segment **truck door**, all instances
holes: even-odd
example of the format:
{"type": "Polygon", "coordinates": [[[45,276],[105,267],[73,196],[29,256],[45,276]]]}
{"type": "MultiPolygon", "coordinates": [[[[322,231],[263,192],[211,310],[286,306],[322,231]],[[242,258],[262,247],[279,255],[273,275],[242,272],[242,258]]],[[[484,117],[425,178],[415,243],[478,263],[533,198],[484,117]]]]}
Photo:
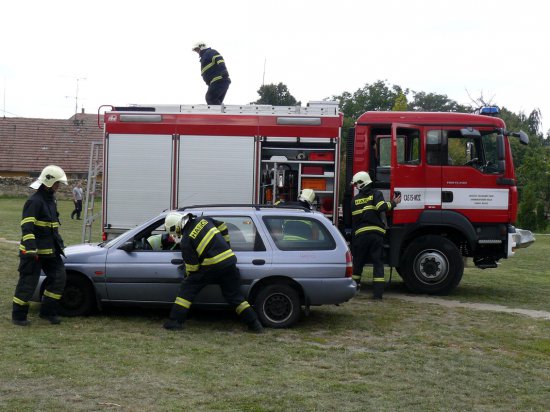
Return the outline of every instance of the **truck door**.
{"type": "Polygon", "coordinates": [[[467,128],[446,128],[441,131],[443,142],[447,149],[447,155],[442,168],[442,209],[458,211],[465,216],[472,222],[500,222],[507,221],[508,215],[509,188],[497,184],[497,179],[504,175],[498,170],[497,135],[494,130],[467,128]]]}
{"type": "Polygon", "coordinates": [[[426,205],[439,202],[436,195],[429,190],[428,183],[428,176],[423,165],[425,155],[422,151],[422,129],[418,126],[402,124],[393,124],[392,129],[390,195],[385,198],[386,202],[392,198],[395,191],[401,192],[402,201],[393,212],[393,224],[415,222],[426,205]]]}

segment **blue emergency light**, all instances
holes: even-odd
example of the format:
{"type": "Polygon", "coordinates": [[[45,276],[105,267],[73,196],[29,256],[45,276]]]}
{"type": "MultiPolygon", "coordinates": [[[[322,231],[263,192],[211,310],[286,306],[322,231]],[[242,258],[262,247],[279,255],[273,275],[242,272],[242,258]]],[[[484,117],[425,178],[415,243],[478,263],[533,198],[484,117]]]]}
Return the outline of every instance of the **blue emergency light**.
{"type": "Polygon", "coordinates": [[[486,107],[482,107],[479,112],[482,115],[495,116],[499,114],[499,108],[496,106],[488,106],[486,107]]]}

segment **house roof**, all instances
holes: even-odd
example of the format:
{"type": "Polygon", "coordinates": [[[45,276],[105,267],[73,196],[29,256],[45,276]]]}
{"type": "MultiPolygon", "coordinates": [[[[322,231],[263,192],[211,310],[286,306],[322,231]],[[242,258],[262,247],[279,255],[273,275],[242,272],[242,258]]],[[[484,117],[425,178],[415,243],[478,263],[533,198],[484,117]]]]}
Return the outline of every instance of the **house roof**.
{"type": "MultiPolygon", "coordinates": [[[[66,173],[88,173],[91,147],[91,142],[102,142],[102,130],[98,125],[98,119],[97,114],[84,114],[78,113],[68,119],[48,119],[9,117],[0,118],[0,172],[38,173],[47,165],[54,164],[63,168],[66,173]]],[[[101,124],[103,119],[99,119],[101,124]]]]}

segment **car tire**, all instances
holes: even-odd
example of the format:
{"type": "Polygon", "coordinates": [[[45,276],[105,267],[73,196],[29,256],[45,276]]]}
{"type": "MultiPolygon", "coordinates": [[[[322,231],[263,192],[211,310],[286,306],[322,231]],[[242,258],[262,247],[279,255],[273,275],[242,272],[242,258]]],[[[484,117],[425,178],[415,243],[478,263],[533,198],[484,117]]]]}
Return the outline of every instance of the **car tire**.
{"type": "Polygon", "coordinates": [[[286,328],[291,326],[299,319],[301,308],[298,292],[290,286],[285,284],[271,284],[260,290],[255,301],[255,308],[260,319],[264,326],[275,328],[286,328]]]}
{"type": "Polygon", "coordinates": [[[95,307],[95,296],[93,288],[90,282],[79,276],[72,275],[68,275],[66,285],[60,301],[60,309],[59,311],[61,315],[70,317],[77,316],[90,315],[95,307]]]}
{"type": "Polygon", "coordinates": [[[399,271],[407,287],[411,292],[444,295],[452,291],[459,283],[463,275],[464,267],[463,259],[459,250],[455,244],[449,239],[435,235],[427,235],[414,240],[406,249],[399,267],[399,271]]]}

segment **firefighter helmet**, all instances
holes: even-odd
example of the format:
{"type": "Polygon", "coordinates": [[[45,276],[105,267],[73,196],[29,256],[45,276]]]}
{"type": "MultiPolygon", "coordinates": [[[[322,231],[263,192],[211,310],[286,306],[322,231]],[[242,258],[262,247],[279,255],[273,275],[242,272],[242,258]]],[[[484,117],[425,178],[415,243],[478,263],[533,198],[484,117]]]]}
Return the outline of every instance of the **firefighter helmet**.
{"type": "Polygon", "coordinates": [[[315,199],[315,193],[313,189],[303,189],[300,194],[299,199],[300,201],[304,201],[310,204],[311,205],[315,199]]]}
{"type": "Polygon", "coordinates": [[[356,185],[358,189],[361,189],[367,186],[372,183],[372,181],[368,173],[364,171],[360,171],[353,176],[351,184],[356,185]]]}
{"type": "Polygon", "coordinates": [[[49,165],[44,168],[41,173],[37,180],[32,183],[30,187],[34,189],[38,189],[43,183],[46,187],[50,188],[58,181],[66,185],[68,184],[66,175],[64,171],[60,167],[53,165],[49,165]]]}
{"type": "Polygon", "coordinates": [[[165,221],[165,228],[167,232],[180,238],[183,229],[187,223],[191,215],[190,213],[180,214],[182,213],[171,212],[166,216],[165,221]]]}
{"type": "Polygon", "coordinates": [[[192,51],[200,50],[204,50],[204,49],[208,48],[208,47],[205,42],[201,41],[200,41],[193,43],[192,51]]]}

